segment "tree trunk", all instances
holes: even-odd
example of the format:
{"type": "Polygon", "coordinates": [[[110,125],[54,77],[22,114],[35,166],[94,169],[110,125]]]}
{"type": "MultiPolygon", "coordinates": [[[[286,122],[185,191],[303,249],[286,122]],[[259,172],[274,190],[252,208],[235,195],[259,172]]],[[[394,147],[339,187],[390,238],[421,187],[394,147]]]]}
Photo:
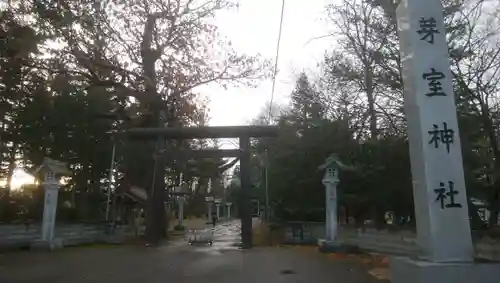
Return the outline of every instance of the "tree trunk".
{"type": "Polygon", "coordinates": [[[156,153],[165,148],[165,141],[159,138],[156,142],[156,146],[150,156],[153,156],[153,170],[151,178],[152,182],[148,191],[148,200],[146,204],[146,240],[151,244],[156,244],[163,239],[166,238],[168,226],[164,201],[165,199],[165,163],[163,158],[155,158],[156,153]]]}
{"type": "Polygon", "coordinates": [[[492,188],[494,191],[492,195],[491,199],[489,199],[488,208],[490,211],[490,215],[488,221],[488,227],[492,227],[496,225],[498,221],[499,211],[499,199],[500,197],[499,182],[495,182],[495,183],[492,188]]]}
{"type": "Polygon", "coordinates": [[[349,220],[350,216],[349,211],[350,213],[349,207],[347,206],[345,206],[345,224],[347,225],[351,224],[349,220]]]}
{"type": "MultiPolygon", "coordinates": [[[[141,55],[144,78],[143,84],[145,89],[144,93],[145,101],[144,101],[151,110],[153,127],[164,127],[165,122],[164,107],[164,102],[158,92],[155,64],[158,59],[160,54],[152,49],[153,34],[157,18],[153,15],[149,15],[145,25],[142,37],[141,46],[141,55]]],[[[162,239],[166,237],[167,220],[164,202],[165,196],[165,163],[161,157],[153,161],[154,163],[153,183],[148,191],[148,200],[146,204],[146,240],[152,244],[156,244],[162,239]]],[[[158,151],[163,151],[166,145],[164,140],[158,139],[155,147],[152,147],[154,151],[149,153],[154,160],[158,151]]]]}
{"type": "Polygon", "coordinates": [[[164,201],[165,196],[164,164],[159,157],[155,163],[153,170],[152,183],[148,191],[148,200],[146,204],[146,240],[152,244],[156,244],[163,239],[166,238],[168,226],[164,201]]]}
{"type": "Polygon", "coordinates": [[[376,229],[380,230],[384,228],[385,226],[385,212],[383,208],[379,205],[375,205],[373,213],[373,219],[376,229]]]}
{"type": "MultiPolygon", "coordinates": [[[[0,142],[0,165],[3,165],[4,161],[4,151],[6,148],[7,141],[4,141],[4,136],[6,132],[6,127],[5,118],[3,118],[1,123],[0,142]]],[[[6,114],[2,115],[5,116],[5,115],[6,114]]]]}
{"type": "Polygon", "coordinates": [[[9,158],[9,163],[7,175],[7,183],[6,185],[9,191],[11,190],[11,186],[12,176],[16,167],[16,157],[15,159],[17,148],[17,143],[14,143],[12,146],[12,150],[11,154],[9,158]]]}
{"type": "Polygon", "coordinates": [[[500,169],[500,150],[498,145],[496,132],[494,126],[492,122],[490,111],[487,105],[480,100],[481,113],[482,121],[483,119],[484,129],[488,137],[491,150],[495,159],[493,171],[494,179],[493,177],[494,182],[491,188],[493,190],[492,195],[491,193],[492,198],[488,200],[489,204],[490,216],[488,220],[489,228],[497,224],[499,211],[500,199],[500,174],[498,173],[500,169]]]}

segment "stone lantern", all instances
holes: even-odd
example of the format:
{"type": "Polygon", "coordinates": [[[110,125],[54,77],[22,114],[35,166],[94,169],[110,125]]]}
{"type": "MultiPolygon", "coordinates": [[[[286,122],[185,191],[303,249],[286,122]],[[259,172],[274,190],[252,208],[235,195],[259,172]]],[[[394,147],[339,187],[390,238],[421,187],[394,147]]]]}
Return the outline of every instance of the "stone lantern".
{"type": "Polygon", "coordinates": [[[332,243],[336,240],[338,232],[337,213],[338,207],[337,186],[339,182],[339,171],[342,169],[351,169],[342,163],[341,163],[337,157],[332,154],[325,161],[320,167],[319,165],[319,170],[324,170],[324,176],[321,182],[324,184],[326,192],[326,202],[325,210],[326,212],[325,231],[326,243],[332,243]]]}

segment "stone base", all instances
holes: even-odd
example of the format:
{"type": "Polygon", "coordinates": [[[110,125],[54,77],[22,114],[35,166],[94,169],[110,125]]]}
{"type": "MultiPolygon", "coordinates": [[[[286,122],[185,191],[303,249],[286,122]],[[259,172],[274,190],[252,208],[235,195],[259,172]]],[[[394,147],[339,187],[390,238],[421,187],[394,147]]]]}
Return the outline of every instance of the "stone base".
{"type": "Polygon", "coordinates": [[[64,247],[63,240],[61,239],[54,239],[51,241],[37,240],[32,243],[31,244],[30,248],[36,250],[44,250],[49,251],[57,249],[60,249],[64,247]]]}
{"type": "Polygon", "coordinates": [[[358,253],[360,249],[356,246],[349,245],[335,241],[331,241],[324,239],[318,239],[318,250],[323,253],[358,253]]]}
{"type": "Polygon", "coordinates": [[[436,263],[413,259],[406,257],[394,257],[390,259],[390,274],[392,283],[496,283],[500,282],[500,263],[436,263]]]}

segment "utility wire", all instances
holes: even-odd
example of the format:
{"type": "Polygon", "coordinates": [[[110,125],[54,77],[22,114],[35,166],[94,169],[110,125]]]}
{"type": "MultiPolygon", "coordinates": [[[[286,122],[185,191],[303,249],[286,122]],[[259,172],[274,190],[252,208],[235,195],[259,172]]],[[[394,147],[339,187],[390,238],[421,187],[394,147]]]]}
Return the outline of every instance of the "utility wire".
{"type": "MultiPolygon", "coordinates": [[[[277,42],[275,60],[274,70],[273,74],[272,83],[271,96],[269,104],[269,111],[267,124],[269,125],[271,123],[272,115],[272,110],[274,95],[275,91],[276,79],[278,68],[279,56],[281,39],[282,33],[282,29],[284,16],[285,0],[282,0],[280,20],[277,42]]],[[[265,171],[265,209],[265,217],[266,221],[269,221],[270,212],[269,195],[268,172],[268,153],[266,148],[264,153],[265,171]]]]}
{"type": "Polygon", "coordinates": [[[278,70],[278,65],[280,46],[281,39],[282,33],[283,20],[284,16],[285,0],[282,0],[281,12],[279,30],[276,49],[275,62],[272,81],[272,85],[271,96],[269,105],[268,124],[270,124],[272,117],[272,108],[275,90],[277,72],[278,70]]]}

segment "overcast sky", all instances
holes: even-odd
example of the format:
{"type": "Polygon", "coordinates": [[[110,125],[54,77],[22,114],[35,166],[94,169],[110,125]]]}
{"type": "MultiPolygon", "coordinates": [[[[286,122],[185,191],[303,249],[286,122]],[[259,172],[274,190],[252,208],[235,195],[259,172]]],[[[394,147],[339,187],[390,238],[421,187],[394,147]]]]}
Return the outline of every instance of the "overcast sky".
{"type": "MultiPolygon", "coordinates": [[[[324,51],[332,44],[327,40],[315,40],[307,43],[313,38],[327,34],[327,29],[323,19],[325,5],[336,0],[286,0],[279,61],[274,101],[278,104],[287,104],[289,95],[294,85],[296,77],[301,71],[314,72],[317,64],[322,58],[324,51]]],[[[238,10],[220,13],[217,17],[217,23],[222,34],[228,37],[232,42],[237,51],[251,54],[260,53],[267,58],[274,60],[278,34],[282,0],[244,0],[238,10]]],[[[210,98],[210,125],[234,125],[247,124],[260,113],[271,96],[271,79],[260,83],[258,88],[233,88],[226,90],[215,87],[203,91],[210,98]]]]}

